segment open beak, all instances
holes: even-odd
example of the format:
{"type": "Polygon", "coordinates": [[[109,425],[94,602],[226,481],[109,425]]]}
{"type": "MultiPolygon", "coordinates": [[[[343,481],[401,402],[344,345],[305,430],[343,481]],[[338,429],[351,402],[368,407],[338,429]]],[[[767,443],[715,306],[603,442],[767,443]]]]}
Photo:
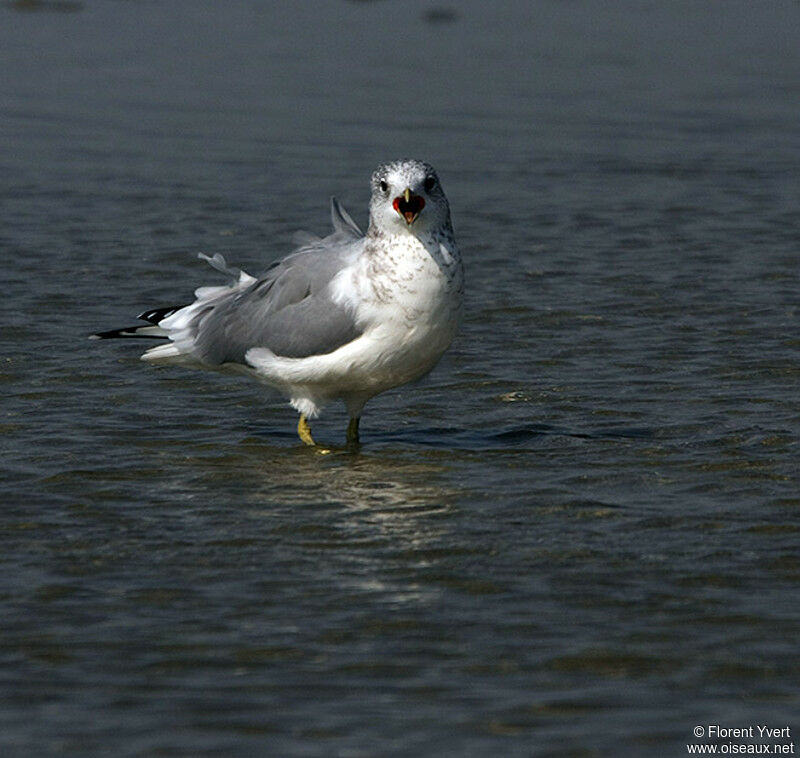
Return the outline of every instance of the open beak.
{"type": "Polygon", "coordinates": [[[416,219],[424,207],[425,203],[424,199],[420,196],[416,195],[411,192],[410,188],[406,188],[401,196],[397,197],[393,200],[393,207],[405,220],[408,225],[411,225],[416,219]]]}

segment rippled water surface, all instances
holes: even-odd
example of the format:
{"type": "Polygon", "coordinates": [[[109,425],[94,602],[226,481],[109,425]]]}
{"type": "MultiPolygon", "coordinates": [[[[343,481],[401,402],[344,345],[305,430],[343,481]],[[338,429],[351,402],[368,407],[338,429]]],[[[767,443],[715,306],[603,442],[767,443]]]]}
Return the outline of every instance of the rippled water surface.
{"type": "Polygon", "coordinates": [[[0,114],[2,486],[0,747],[4,756],[684,756],[696,725],[800,727],[799,271],[800,5],[793,2],[441,2],[38,2],[0,5],[0,114]],[[453,349],[428,380],[378,397],[366,407],[360,452],[340,448],[347,417],[335,407],[314,427],[329,456],[303,448],[294,434],[295,415],[280,398],[243,379],[146,366],[137,360],[141,343],[90,343],[89,332],[126,325],[141,309],[183,301],[197,286],[225,281],[195,258],[200,250],[257,273],[289,249],[293,230],[326,231],[328,197],[335,192],[363,226],[370,173],[379,161],[409,155],[435,163],[449,195],[468,273],[467,317],[453,349]]]}

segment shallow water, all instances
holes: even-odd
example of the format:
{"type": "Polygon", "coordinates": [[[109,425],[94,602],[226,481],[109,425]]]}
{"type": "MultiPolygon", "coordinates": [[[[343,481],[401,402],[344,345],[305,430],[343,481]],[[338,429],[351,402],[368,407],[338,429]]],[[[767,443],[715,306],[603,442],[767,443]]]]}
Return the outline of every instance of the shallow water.
{"type": "Polygon", "coordinates": [[[798,3],[615,3],[613,8],[583,2],[427,3],[343,2],[323,4],[108,2],[9,2],[0,6],[2,332],[2,688],[0,740],[4,755],[369,756],[499,756],[684,755],[695,725],[800,727],[797,642],[800,626],[798,333],[800,165],[798,3]],[[294,229],[324,233],[333,192],[364,225],[370,172],[378,162],[409,154],[435,163],[447,190],[468,270],[467,320],[450,353],[428,380],[378,397],[366,409],[359,453],[340,448],[347,418],[335,407],[314,427],[333,452],[323,456],[301,447],[294,433],[295,415],[280,399],[241,379],[144,366],[135,344],[90,343],[86,334],[123,325],[144,308],[176,302],[221,277],[195,259],[200,250],[256,273],[288,250],[294,229]]]}

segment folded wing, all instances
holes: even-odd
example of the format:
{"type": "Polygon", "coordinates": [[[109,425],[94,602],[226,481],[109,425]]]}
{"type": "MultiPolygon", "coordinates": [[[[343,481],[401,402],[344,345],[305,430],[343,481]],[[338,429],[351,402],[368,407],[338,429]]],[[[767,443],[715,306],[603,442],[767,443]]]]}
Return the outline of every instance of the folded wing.
{"type": "MultiPolygon", "coordinates": [[[[299,358],[328,353],[357,338],[361,333],[351,310],[333,299],[332,284],[335,277],[354,262],[363,244],[363,235],[335,198],[330,201],[334,233],[322,239],[305,234],[302,247],[270,267],[263,277],[256,279],[242,272],[228,271],[238,277],[231,286],[200,288],[192,304],[168,314],[157,324],[172,342],[152,349],[143,356],[148,360],[193,360],[212,367],[228,363],[245,363],[245,354],[253,347],[266,348],[281,357],[299,358]]],[[[227,270],[224,261],[215,255],[216,267],[227,270]]]]}

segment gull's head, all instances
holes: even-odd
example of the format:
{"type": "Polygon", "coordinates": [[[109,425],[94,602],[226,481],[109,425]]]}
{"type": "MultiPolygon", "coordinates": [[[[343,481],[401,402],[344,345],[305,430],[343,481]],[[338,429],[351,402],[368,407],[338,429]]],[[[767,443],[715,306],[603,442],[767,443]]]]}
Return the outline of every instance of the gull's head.
{"type": "Polygon", "coordinates": [[[392,234],[401,233],[410,233],[416,236],[443,228],[449,223],[449,206],[435,170],[430,164],[417,160],[401,160],[380,165],[371,176],[370,229],[392,234]]]}

